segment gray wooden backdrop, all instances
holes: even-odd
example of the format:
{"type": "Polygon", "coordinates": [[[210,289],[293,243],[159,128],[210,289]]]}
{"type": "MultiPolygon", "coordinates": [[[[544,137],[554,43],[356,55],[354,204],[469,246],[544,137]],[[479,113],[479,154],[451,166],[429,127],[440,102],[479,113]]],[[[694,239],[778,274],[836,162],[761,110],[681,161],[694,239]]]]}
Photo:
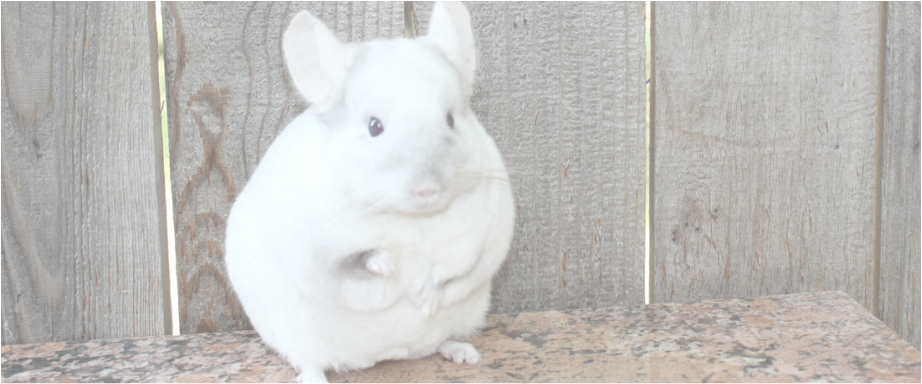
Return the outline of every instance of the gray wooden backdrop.
{"type": "Polygon", "coordinates": [[[7,344],[155,335],[160,335],[170,330],[163,158],[157,79],[157,45],[153,3],[32,3],[2,2],[2,29],[2,343],[7,344]]]}
{"type": "MultiPolygon", "coordinates": [[[[479,55],[473,107],[505,157],[519,211],[513,248],[495,282],[493,312],[502,313],[644,303],[645,195],[651,192],[651,292],[654,303],[825,290],[844,290],[918,348],[920,304],[919,3],[821,3],[797,4],[655,3],[652,12],[651,144],[652,160],[651,191],[646,190],[644,3],[470,3],[469,8],[479,55]]],[[[3,344],[169,333],[162,168],[152,4],[19,4],[3,3],[3,344]]],[[[292,16],[303,9],[315,13],[347,43],[404,36],[404,3],[166,3],[162,4],[181,331],[186,334],[251,328],[227,281],[222,259],[225,220],[231,205],[278,131],[307,107],[289,84],[279,41],[292,16]]],[[[415,2],[411,30],[424,35],[432,4],[415,2]]]]}
{"type": "Polygon", "coordinates": [[[876,3],[752,3],[685,3],[655,8],[654,62],[654,173],[655,301],[676,301],[820,290],[844,290],[867,307],[874,307],[874,228],[879,65],[880,5],[876,3]]]}
{"type": "Polygon", "coordinates": [[[843,290],[919,347],[919,215],[919,3],[677,3],[653,7],[653,177],[653,301],[688,301],[720,297],[740,297],[822,290],[843,290]]]}

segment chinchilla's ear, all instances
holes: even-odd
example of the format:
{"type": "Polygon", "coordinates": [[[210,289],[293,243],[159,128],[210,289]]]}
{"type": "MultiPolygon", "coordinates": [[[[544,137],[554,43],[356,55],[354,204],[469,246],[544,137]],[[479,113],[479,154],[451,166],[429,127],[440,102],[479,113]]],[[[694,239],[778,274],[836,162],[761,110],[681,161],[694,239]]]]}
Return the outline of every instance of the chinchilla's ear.
{"type": "Polygon", "coordinates": [[[283,48],[287,67],[296,87],[305,98],[312,104],[328,101],[345,74],[345,47],[323,23],[307,11],[303,11],[296,15],[285,32],[283,39],[283,48]]]}
{"type": "Polygon", "coordinates": [[[471,93],[476,65],[474,40],[471,28],[469,13],[460,2],[436,2],[433,9],[427,37],[436,43],[461,73],[465,89],[471,93]]]}

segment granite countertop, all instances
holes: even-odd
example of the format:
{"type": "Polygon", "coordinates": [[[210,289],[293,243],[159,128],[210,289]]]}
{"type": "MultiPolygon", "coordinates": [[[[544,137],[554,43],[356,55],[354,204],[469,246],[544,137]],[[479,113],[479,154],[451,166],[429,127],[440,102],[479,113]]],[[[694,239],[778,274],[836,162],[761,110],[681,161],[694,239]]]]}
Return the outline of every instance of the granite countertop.
{"type": "MultiPolygon", "coordinates": [[[[448,381],[501,382],[678,382],[786,382],[817,381],[848,382],[920,382],[920,354],[842,291],[760,297],[752,299],[712,300],[689,304],[662,304],[490,316],[483,332],[471,341],[484,356],[478,365],[455,365],[436,356],[410,361],[383,362],[367,370],[342,374],[327,373],[331,382],[444,382],[448,381]]],[[[263,344],[255,331],[126,339],[2,346],[2,382],[133,382],[291,382],[297,373],[263,344]]]]}

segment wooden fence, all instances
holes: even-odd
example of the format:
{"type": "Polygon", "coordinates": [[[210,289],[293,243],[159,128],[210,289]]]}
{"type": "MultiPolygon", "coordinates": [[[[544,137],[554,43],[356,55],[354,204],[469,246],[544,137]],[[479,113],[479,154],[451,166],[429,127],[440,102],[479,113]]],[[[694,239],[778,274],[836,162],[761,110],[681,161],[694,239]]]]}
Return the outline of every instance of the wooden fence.
{"type": "Polygon", "coordinates": [[[164,334],[170,328],[167,264],[166,217],[157,71],[157,45],[153,3],[31,3],[3,2],[2,7],[2,219],[2,343],[7,344],[164,334]]]}
{"type": "MultiPolygon", "coordinates": [[[[646,134],[645,14],[644,3],[468,3],[479,53],[474,109],[499,146],[511,174],[518,214],[514,246],[494,285],[494,313],[644,304],[646,282],[655,303],[826,290],[844,290],[916,347],[920,348],[920,3],[665,3],[652,5],[650,188],[646,188],[646,134]],[[650,199],[650,263],[645,263],[646,207],[650,199]]],[[[3,344],[156,335],[170,332],[165,203],[154,4],[150,3],[2,3],[2,286],[3,344]]],[[[163,3],[163,25],[180,325],[183,333],[230,331],[251,327],[229,285],[222,261],[227,212],[275,135],[307,106],[290,85],[282,59],[280,38],[293,15],[306,8],[321,18],[346,42],[404,35],[404,3],[365,3],[163,3]]],[[[415,3],[416,33],[424,34],[432,4],[415,3]]]]}

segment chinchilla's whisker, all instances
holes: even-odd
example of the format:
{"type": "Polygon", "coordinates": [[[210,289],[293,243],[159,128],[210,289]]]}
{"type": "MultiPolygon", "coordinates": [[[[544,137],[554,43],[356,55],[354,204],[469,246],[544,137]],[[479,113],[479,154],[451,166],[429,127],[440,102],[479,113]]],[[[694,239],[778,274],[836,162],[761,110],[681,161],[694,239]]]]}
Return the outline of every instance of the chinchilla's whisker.
{"type": "Polygon", "coordinates": [[[508,177],[501,171],[490,172],[476,171],[464,171],[456,173],[456,177],[460,180],[489,180],[495,182],[509,183],[508,177]]]}

